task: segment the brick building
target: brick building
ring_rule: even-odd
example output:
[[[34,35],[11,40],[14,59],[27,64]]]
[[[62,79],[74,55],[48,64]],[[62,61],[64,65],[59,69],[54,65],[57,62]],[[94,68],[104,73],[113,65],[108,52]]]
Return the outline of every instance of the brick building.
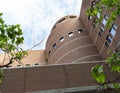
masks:
[[[94,3],[90,1],[92,0],[82,0],[82,5],[81,9],[80,16],[78,17],[74,15],[69,15],[62,18],[55,23],[52,29],[47,41],[45,50],[38,50],[30,51],[28,52],[28,56],[22,60],[23,64],[22,65],[20,64],[14,63],[8,68],[3,68],[4,70],[4,76],[3,81],[0,85],[0,89],[1,93],[84,93],[86,91],[92,91],[96,89],[98,85],[95,80],[91,77],[90,71],[92,67],[93,66],[97,64],[104,64],[105,60],[107,56],[107,51],[109,50],[113,51],[117,49],[116,48],[120,49],[120,30],[119,32],[120,27],[119,22],[120,24],[120,18],[117,18],[117,19],[114,23],[110,29],[106,28],[106,24],[105,24],[109,16],[109,15],[105,14],[102,23],[94,27],[94,22],[92,17],[86,15],[86,10]],[[111,78],[116,77],[116,73],[111,74]],[[8,60],[8,58],[5,59]]]

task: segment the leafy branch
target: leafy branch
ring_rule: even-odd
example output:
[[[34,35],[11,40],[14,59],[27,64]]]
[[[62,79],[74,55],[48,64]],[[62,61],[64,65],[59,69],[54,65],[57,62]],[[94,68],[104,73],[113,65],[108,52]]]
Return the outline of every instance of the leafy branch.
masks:
[[[114,79],[115,80],[110,80],[110,77],[108,77],[104,70],[104,66],[102,65],[97,65],[93,67],[91,71],[93,78],[98,82],[100,86],[98,86],[104,88],[102,89],[106,88],[114,88],[115,90],[119,90],[120,88],[120,84],[116,83],[116,81],[117,83],[119,79],[120,81],[120,76]],[[106,59],[106,64],[109,66],[107,67],[111,69],[111,70],[109,74],[112,72],[115,72],[120,73],[120,52],[116,52],[114,53],[109,57]],[[112,87],[111,86],[112,83]]]
[[[92,2],[91,6],[86,12],[87,15],[91,16],[96,18],[98,13],[100,13],[100,18],[97,22],[101,23],[99,22],[101,22],[103,17],[104,17],[104,13],[109,13],[110,16],[109,17],[107,21],[107,27],[110,27],[112,24],[117,18],[120,14],[120,0],[92,0]]]

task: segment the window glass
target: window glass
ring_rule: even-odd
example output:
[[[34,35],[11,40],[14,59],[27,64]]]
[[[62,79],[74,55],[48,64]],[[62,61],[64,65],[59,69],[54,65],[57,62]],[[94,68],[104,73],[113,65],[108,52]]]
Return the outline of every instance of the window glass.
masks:
[[[100,19],[100,12],[97,13],[97,18]]]
[[[57,46],[57,44],[55,42],[53,45],[53,48],[56,48]]]
[[[114,24],[110,30],[110,32],[112,35],[114,37],[116,33],[117,26]]]
[[[80,33],[84,30],[80,29],[79,28],[78,33]]]
[[[64,37],[62,37],[58,40],[61,42],[65,41],[64,40]]]
[[[116,29],[117,29],[117,27],[114,23],[113,27]]]
[[[116,33],[115,29],[112,28],[110,31],[110,32],[112,35],[114,37]]]
[[[104,27],[102,25],[100,29],[103,33],[104,30]]]
[[[108,16],[105,16],[102,22],[102,23],[105,27],[107,23]]]
[[[88,20],[91,20],[92,18],[93,17],[89,15],[88,18]]]
[[[107,40],[110,42],[112,42],[112,38],[109,36],[108,35]]]
[[[72,37],[73,36],[73,32],[71,32],[67,34],[69,35],[67,36]]]
[[[106,20],[107,19],[103,19],[102,23],[105,27],[107,22]]]

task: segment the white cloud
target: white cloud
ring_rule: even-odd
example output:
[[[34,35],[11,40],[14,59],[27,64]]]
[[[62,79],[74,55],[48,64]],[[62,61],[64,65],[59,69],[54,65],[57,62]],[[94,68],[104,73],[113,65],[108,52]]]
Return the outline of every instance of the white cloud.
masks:
[[[42,38],[46,37],[45,41],[41,44],[43,45],[37,47],[36,49],[40,49],[45,47],[45,43],[49,34],[50,34],[51,29],[56,21],[60,18],[67,15],[71,14],[75,14],[79,15],[81,0],[0,0],[0,11],[4,13],[4,15],[3,17],[6,21],[6,23],[11,24],[21,24],[22,29],[23,29],[25,40],[25,44],[22,46],[25,48],[29,48],[35,43],[41,42]]]

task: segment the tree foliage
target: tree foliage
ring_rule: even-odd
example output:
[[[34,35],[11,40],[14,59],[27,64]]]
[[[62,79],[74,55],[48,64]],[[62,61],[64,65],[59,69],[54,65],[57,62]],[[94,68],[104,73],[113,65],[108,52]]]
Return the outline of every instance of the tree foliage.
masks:
[[[101,19],[104,17],[104,13],[109,13],[109,15],[110,15],[108,20],[107,21],[107,27],[110,27],[112,24],[120,14],[120,0],[92,0],[92,4],[90,8],[88,9],[86,13],[88,14],[86,15],[89,15],[93,17],[96,17],[99,12],[100,14],[100,19],[96,22],[101,22]]]
[[[105,69],[103,65],[97,65],[93,67],[91,71],[93,78],[99,83],[101,87],[106,88],[113,88],[117,90],[119,90],[120,88],[120,84],[118,83],[114,83],[119,80],[120,80],[120,77],[114,78],[114,80],[110,80],[110,77],[108,77],[104,70]],[[107,67],[110,68],[111,72],[109,74],[113,72],[115,72],[120,73],[120,52],[116,52],[114,53],[109,57],[107,58],[105,63],[109,66]]]
[[[95,24],[101,23],[102,20],[106,14],[110,16],[109,17],[107,20],[107,24],[106,25],[109,29],[113,23],[118,17],[119,15],[120,17],[120,0],[92,0],[92,2],[91,6],[86,12],[87,15],[90,16],[95,19],[97,18],[97,20],[96,19]],[[105,70],[105,67],[102,65],[97,65],[93,67],[91,71],[93,78],[99,83],[101,87],[105,88],[105,87],[109,88],[107,87],[111,87],[117,90],[119,90],[120,88],[120,84],[118,83],[114,83],[118,80],[120,80],[120,77],[113,79],[115,80],[110,80],[110,77],[108,77],[104,70]],[[111,72],[115,72],[120,73],[120,52],[116,51],[115,53],[111,54],[111,56],[107,58],[105,63],[106,63],[111,70]],[[98,18],[97,17],[99,13],[100,18]],[[111,85],[112,83],[112,87]]]
[[[23,34],[22,29],[21,29],[19,24],[13,25],[9,25],[5,24],[4,20],[2,19],[2,15],[4,14],[0,13],[0,49],[3,55],[4,54],[5,54],[4,58],[5,57],[7,56],[9,59],[7,63],[6,63],[4,59],[1,63],[0,61],[0,81],[1,83],[1,79],[3,76],[2,77],[3,73],[2,68],[4,67],[8,67],[14,62],[16,62],[21,63],[22,57],[23,59],[26,55],[27,57],[27,52],[20,47],[23,43],[24,39],[23,35],[22,37]]]

